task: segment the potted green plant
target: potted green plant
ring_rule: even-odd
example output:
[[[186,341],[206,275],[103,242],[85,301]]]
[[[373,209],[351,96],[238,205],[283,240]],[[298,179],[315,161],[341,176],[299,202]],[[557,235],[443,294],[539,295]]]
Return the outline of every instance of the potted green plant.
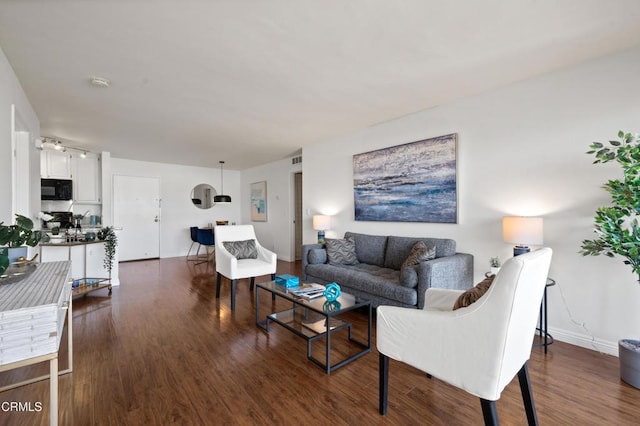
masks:
[[[117,242],[118,244],[116,233],[112,227],[103,227],[98,233],[100,239],[105,241],[105,249],[104,268],[108,271],[109,275],[109,280],[111,277],[111,273],[116,252]]]
[[[49,236],[42,231],[33,229],[33,221],[29,218],[22,215],[16,214],[15,225],[5,225],[4,222],[0,222],[0,274],[5,272],[12,262],[16,261],[22,257],[25,258],[27,253],[26,246],[36,247],[40,242],[45,242],[49,241]]]
[[[493,275],[497,275],[498,271],[499,271],[501,266],[501,262],[498,256],[494,256],[496,257],[491,257],[489,262],[490,266],[490,273]]]
[[[617,140],[612,140],[606,145],[599,142],[592,143],[587,153],[596,157],[594,164],[616,161],[622,170],[622,178],[609,180],[602,186],[611,196],[611,204],[596,209],[594,231],[598,238],[582,241],[580,253],[585,256],[602,254],[609,257],[620,256],[625,264],[630,265],[634,274],[640,277],[640,229],[637,218],[640,213],[640,135],[619,131]],[[640,388],[640,340],[622,339],[619,343],[620,375],[623,380],[636,388]]]

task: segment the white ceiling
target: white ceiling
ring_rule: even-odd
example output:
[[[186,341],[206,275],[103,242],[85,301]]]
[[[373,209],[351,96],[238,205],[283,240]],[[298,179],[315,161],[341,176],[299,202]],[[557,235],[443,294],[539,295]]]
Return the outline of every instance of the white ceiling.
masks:
[[[636,0],[263,0],[58,0],[0,0],[0,43],[41,121],[41,135],[58,138],[70,146],[97,151],[110,151],[113,157],[213,167],[218,167],[218,160],[226,160],[225,168],[239,170],[291,156],[303,146],[487,90],[640,44],[640,1]],[[108,89],[90,86],[89,76],[103,76],[113,81]]]

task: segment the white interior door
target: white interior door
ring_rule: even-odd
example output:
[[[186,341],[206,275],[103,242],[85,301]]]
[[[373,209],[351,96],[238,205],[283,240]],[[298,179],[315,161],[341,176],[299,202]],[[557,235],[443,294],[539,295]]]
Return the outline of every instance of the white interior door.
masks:
[[[118,234],[119,261],[159,258],[160,203],[160,183],[158,178],[140,177],[113,175],[113,198],[114,226],[123,228]]]

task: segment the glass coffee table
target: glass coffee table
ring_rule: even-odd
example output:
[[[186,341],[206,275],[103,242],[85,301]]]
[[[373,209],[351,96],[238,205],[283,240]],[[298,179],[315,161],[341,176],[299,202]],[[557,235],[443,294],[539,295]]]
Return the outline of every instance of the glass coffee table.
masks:
[[[255,294],[256,325],[268,333],[270,322],[275,322],[307,341],[307,358],[325,370],[327,374],[357,359],[371,351],[372,329],[372,310],[370,301],[359,299],[352,295],[343,292],[335,302],[329,302],[323,297],[310,300],[295,296],[292,292],[295,288],[286,289],[272,281],[264,283],[257,283]],[[331,347],[332,337],[343,330],[348,330],[348,344],[356,349],[355,353],[350,352],[347,356],[335,364],[331,364]],[[344,319],[344,314],[362,308],[367,310],[367,339],[366,343],[353,337],[352,323]],[[283,299],[290,303],[290,309],[270,313],[263,319],[260,315],[260,293],[264,291],[271,293],[272,299],[278,298]],[[325,360],[317,359],[312,352],[312,345],[314,341],[321,338],[325,339]]]

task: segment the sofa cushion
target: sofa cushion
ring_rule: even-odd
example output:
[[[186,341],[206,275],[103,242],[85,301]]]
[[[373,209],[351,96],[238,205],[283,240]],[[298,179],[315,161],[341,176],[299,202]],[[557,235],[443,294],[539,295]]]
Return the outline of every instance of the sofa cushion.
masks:
[[[257,259],[257,251],[256,244],[255,240],[251,239],[250,240],[234,241],[224,241],[223,245],[228,252],[237,259]]]
[[[356,254],[359,262],[383,267],[387,240],[386,236],[363,234],[348,232],[345,233],[345,238],[351,238],[355,240],[356,246]]]
[[[326,249],[310,249],[308,255],[308,263],[313,264],[323,264],[327,262],[327,254]]]
[[[328,262],[332,264],[353,265],[358,263],[356,252],[355,241],[350,238],[348,239],[325,239],[326,250],[327,254]]]
[[[337,282],[341,287],[343,291],[349,293],[351,289],[357,290],[365,299],[367,294],[374,295],[392,300],[404,305],[417,305],[417,294],[414,288],[405,287],[399,284],[400,275],[400,271],[363,263],[360,263],[354,266],[322,264],[307,265],[307,274],[313,279],[325,282]]]
[[[433,259],[436,257],[436,251],[435,246],[427,246],[423,241],[419,241],[414,244],[408,257],[406,258],[401,267],[404,268],[410,266],[418,265],[420,262]]]
[[[490,275],[474,287],[464,292],[459,296],[454,305],[453,310],[466,307],[474,303],[487,292],[491,285],[496,275]]]
[[[427,246],[435,246],[436,250],[436,258],[454,255],[456,251],[456,245],[455,240],[450,239],[428,238],[417,238],[407,237],[389,236],[387,239],[387,244],[384,267],[400,270],[403,263],[410,253],[414,245],[419,241],[424,241]]]

